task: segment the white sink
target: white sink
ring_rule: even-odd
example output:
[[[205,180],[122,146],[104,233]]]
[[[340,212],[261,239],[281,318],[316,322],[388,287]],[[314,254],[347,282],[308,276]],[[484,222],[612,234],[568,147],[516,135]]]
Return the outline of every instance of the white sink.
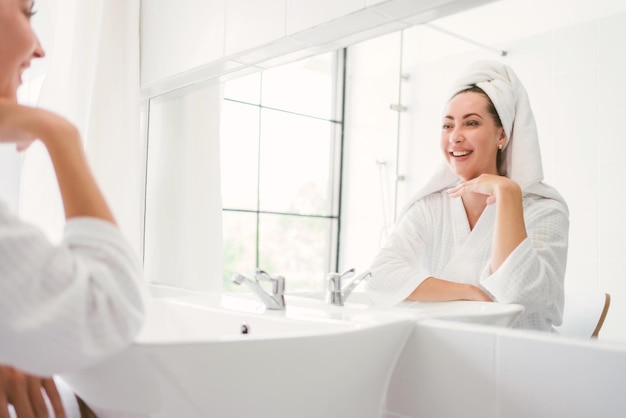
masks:
[[[376,309],[396,311],[398,314],[403,313],[418,319],[430,319],[435,318],[470,323],[508,327],[512,326],[524,309],[523,305],[515,304],[505,304],[490,302],[466,301],[432,302],[411,302],[405,301],[394,307],[385,309],[376,307]],[[365,291],[354,291],[345,301],[345,306],[353,309],[370,307],[374,307],[374,303]],[[313,300],[315,304],[323,302],[325,295],[321,292],[300,292],[289,295],[293,303],[306,305],[306,299]]]
[[[134,344],[122,352],[92,368],[62,375],[70,385],[100,417],[168,417],[288,417],[311,418],[380,417],[388,382],[397,359],[413,328],[413,319],[391,315],[372,314],[364,310],[338,310],[312,306],[288,306],[284,312],[263,312],[257,300],[248,297],[197,293],[150,299],[146,324]],[[249,333],[242,334],[244,324]]]

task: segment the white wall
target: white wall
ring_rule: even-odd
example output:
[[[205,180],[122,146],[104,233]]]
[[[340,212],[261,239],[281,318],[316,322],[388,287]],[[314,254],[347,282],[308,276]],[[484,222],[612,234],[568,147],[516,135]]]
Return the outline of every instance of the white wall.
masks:
[[[141,77],[144,94],[153,95],[202,80],[234,73],[241,74],[331,50],[382,34],[408,27],[419,23],[494,0],[315,0],[182,0],[178,1],[160,0],[142,0],[141,25],[142,49],[141,56],[142,64]]]
[[[572,293],[607,292],[612,295],[612,304],[600,338],[626,342],[626,329],[622,325],[626,317],[626,282],[621,261],[625,247],[622,237],[626,236],[626,199],[622,196],[621,155],[619,151],[623,134],[620,123],[626,116],[626,48],[622,45],[626,35],[626,13],[622,12],[496,45],[509,53],[504,57],[422,26],[405,30],[403,42],[403,73],[409,75],[408,80],[401,80],[407,112],[401,114],[399,173],[407,179],[399,184],[397,199],[400,207],[428,176],[441,160],[438,144],[440,111],[449,85],[468,64],[479,59],[496,59],[511,65],[527,88],[535,112],[542,149],[545,181],[560,190],[570,206],[570,245],[565,291]],[[345,236],[344,246],[350,247],[353,254],[370,255],[378,240]],[[374,55],[381,56],[386,51],[388,60],[398,41],[387,35],[385,43],[367,41],[374,49]],[[369,200],[354,201],[346,206],[365,207],[365,201],[375,208],[380,204],[373,190]],[[353,122],[358,125],[360,121],[387,118],[386,110],[361,116]],[[349,226],[354,230],[367,228],[367,224]],[[354,181],[369,174],[359,172]],[[371,151],[355,148],[362,155]],[[351,259],[350,263],[357,264],[365,261]],[[397,79],[392,70],[389,77]],[[351,126],[347,132],[358,130]],[[355,142],[361,138],[348,138]]]

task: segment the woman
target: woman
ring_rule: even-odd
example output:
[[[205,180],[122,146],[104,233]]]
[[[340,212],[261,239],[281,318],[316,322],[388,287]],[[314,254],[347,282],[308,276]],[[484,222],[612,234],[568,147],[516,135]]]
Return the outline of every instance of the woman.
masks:
[[[16,98],[22,72],[28,68],[32,59],[43,57],[44,53],[30,23],[33,6],[32,0],[0,0],[0,143],[15,143],[18,150],[25,150],[34,140],[40,140],[47,149],[54,167],[67,220],[61,245],[52,245],[38,229],[23,222],[0,202],[0,342],[0,364],[6,365],[0,369],[0,417],[6,416],[8,405],[13,405],[19,416],[46,416],[40,387],[47,392],[59,417],[63,413],[52,381],[22,374],[21,370],[41,377],[92,365],[128,345],[139,330],[143,319],[140,267],[139,261],[117,228],[114,218],[89,169],[78,130],[65,119],[48,111],[19,105]]]
[[[412,201],[374,261],[368,289],[373,299],[382,304],[393,305],[404,300],[429,301],[472,300],[522,304],[526,309],[516,323],[516,327],[548,331],[562,322],[563,284],[566,265],[568,230],[569,226],[567,206],[558,192],[544,183],[536,127],[526,92],[513,71],[507,66],[497,62],[483,61],[475,64],[454,84],[444,112],[441,134],[441,147],[446,162]]]

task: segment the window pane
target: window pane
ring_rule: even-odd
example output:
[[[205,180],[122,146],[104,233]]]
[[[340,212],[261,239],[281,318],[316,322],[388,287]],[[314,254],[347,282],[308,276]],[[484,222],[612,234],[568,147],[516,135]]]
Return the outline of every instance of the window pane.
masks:
[[[331,52],[267,70],[262,73],[262,97],[261,102],[263,106],[271,107],[328,119],[336,119],[335,114],[336,107],[335,102],[336,62],[337,52]]]
[[[231,208],[251,210],[257,210],[257,190],[259,119],[259,107],[228,101],[224,101],[221,118],[221,168],[222,200],[224,208]]]
[[[337,221],[333,219],[324,219],[307,217],[283,215],[261,214],[259,220],[259,267],[272,275],[283,275],[286,280],[286,292],[297,290],[312,290],[323,291],[324,280],[334,264],[331,254],[334,247],[332,243]]]
[[[230,282],[234,270],[251,278],[255,268],[260,268],[273,275],[284,275],[287,281],[287,289],[323,290],[326,276],[336,264],[338,228],[339,153],[341,124],[335,113],[340,107],[335,103],[339,97],[338,53],[334,52],[226,82],[224,91],[225,99],[222,114],[222,188],[224,212],[224,290],[249,291]],[[265,213],[261,212],[278,212],[286,214]]]
[[[252,213],[223,211],[223,249],[224,255],[223,272],[223,282],[225,291],[236,291],[249,292],[248,288],[244,288],[231,282],[231,277],[234,272],[239,273],[247,277],[252,278],[256,265],[256,214]]]
[[[261,71],[253,74],[228,81],[224,86],[224,98],[248,103],[260,105],[261,85]]]
[[[302,214],[333,215],[334,197],[333,172],[335,168],[335,123],[263,108],[261,124],[262,128],[261,141],[260,186],[260,211],[288,212]]]

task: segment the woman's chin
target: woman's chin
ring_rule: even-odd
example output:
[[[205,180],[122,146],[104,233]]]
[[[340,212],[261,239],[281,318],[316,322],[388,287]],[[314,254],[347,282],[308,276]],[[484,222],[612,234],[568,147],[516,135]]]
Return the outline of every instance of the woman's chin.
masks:
[[[17,91],[12,89],[1,89],[0,92],[0,100],[7,100],[13,102],[17,102]]]

